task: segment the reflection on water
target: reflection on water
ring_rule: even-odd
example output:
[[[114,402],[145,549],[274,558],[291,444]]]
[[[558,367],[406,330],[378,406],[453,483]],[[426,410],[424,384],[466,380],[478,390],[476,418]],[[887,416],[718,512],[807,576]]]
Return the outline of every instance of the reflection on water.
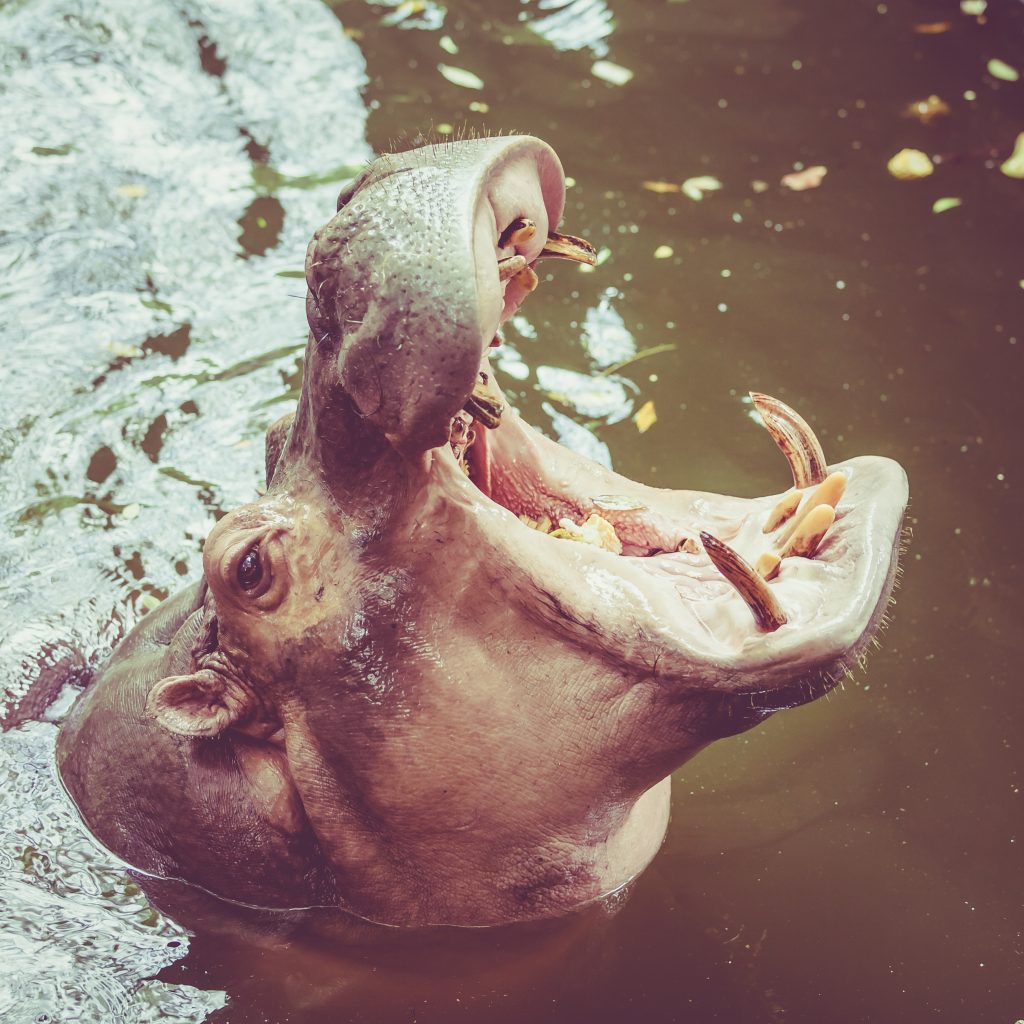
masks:
[[[634,477],[747,495],[779,490],[787,472],[741,403],[749,387],[779,394],[812,419],[830,455],[888,454],[909,468],[914,536],[894,621],[868,673],[833,696],[712,748],[678,774],[669,842],[617,916],[594,912],[542,936],[439,937],[416,948],[343,947],[301,938],[188,935],[150,906],[123,869],[76,828],[52,776],[53,723],[27,721],[1,738],[0,1019],[295,1021],[552,1020],[1015,1020],[1024,1016],[1019,651],[1017,447],[1021,366],[1020,182],[999,171],[1020,128],[1021,89],[992,59],[1024,72],[1024,13],[1018,4],[761,2],[370,2],[337,0],[334,14],[313,0],[143,4],[25,0],[0,8],[0,48],[10,146],[3,147],[0,452],[6,529],[0,533],[3,686],[8,717],[29,718],[41,695],[26,690],[43,665],[95,663],[140,614],[198,572],[200,545],[213,520],[260,485],[262,431],[295,397],[304,334],[301,261],[310,231],[330,214],[338,186],[369,153],[424,128],[530,130],[556,145],[571,177],[566,226],[602,247],[597,269],[552,268],[507,333],[501,384],[534,423]],[[908,146],[934,158],[931,177],[897,182],[885,169],[890,156]],[[817,187],[795,192],[781,178],[816,165],[828,168]],[[936,94],[950,110],[923,123],[905,108]],[[641,435],[632,414],[650,401],[658,421]]]

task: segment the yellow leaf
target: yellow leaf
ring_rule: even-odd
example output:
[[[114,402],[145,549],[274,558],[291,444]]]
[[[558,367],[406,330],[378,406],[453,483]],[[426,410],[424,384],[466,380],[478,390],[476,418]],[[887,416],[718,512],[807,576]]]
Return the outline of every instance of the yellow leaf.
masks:
[[[680,185],[673,183],[662,181],[644,181],[641,186],[647,190],[660,194],[677,193],[681,191]]]
[[[920,34],[940,34],[949,30],[951,26],[950,22],[942,21],[940,22],[918,23],[913,26],[914,32]]]
[[[950,112],[950,106],[937,95],[933,94],[922,100],[913,102],[905,107],[903,111],[903,117],[913,118],[924,124],[928,124],[937,117],[947,116]]]
[[[920,150],[905,148],[897,153],[888,161],[887,168],[891,175],[900,180],[915,180],[930,176],[934,172],[934,167],[929,157]]]
[[[821,165],[817,165],[785,175],[781,180],[782,185],[794,191],[802,191],[816,188],[820,186],[827,172],[827,168]]]
[[[657,416],[654,402],[650,399],[640,408],[634,416],[633,419],[639,433],[644,433],[652,427],[657,421]]]
[[[1000,169],[1003,174],[1009,177],[1017,179],[1024,179],[1024,131],[1017,136],[1014,150],[1010,157],[1000,165]]]
[[[665,245],[659,245],[653,253],[655,259],[665,259],[673,257],[674,251],[671,246]]]

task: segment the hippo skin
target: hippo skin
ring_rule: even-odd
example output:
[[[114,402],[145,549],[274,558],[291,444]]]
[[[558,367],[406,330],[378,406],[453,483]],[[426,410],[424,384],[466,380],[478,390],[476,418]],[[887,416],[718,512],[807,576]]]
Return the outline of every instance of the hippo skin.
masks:
[[[772,541],[763,528],[780,495],[749,499],[650,488],[616,474],[542,436],[508,408],[486,426],[471,399],[480,387],[500,404],[486,359],[496,333],[537,281],[532,270],[563,214],[564,178],[555,152],[533,137],[500,137],[431,146],[379,158],[341,194],[337,215],[313,235],[306,261],[309,338],[298,410],[267,433],[268,492],[219,520],[205,543],[203,579],[145,616],[81,696],[58,737],[60,776],[89,828],[101,842],[145,875],[182,880],[227,900],[265,908],[338,907],[369,921],[401,926],[501,924],[560,915],[621,889],[655,856],[669,824],[669,774],[709,743],[825,693],[860,653],[882,621],[896,570],[907,487],[904,470],[888,459],[864,456],[834,467],[846,485],[824,542],[785,559],[769,588],[785,623],[768,629],[711,556],[710,537],[752,562]],[[593,512],[618,551],[532,526],[540,518],[582,524]]]

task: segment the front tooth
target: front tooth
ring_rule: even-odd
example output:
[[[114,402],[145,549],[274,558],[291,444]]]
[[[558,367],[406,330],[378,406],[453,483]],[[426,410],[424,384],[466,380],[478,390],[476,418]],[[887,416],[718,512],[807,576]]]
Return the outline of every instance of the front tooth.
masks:
[[[818,505],[808,513],[788,543],[780,553],[781,557],[812,557],[835,519],[835,510],[831,505]]]
[[[767,582],[733,549],[706,532],[701,532],[700,539],[711,561],[739,594],[751,611],[759,627],[767,633],[776,630],[788,621]]]
[[[498,261],[499,282],[506,281],[520,273],[527,268],[527,261],[525,257],[519,254]]]
[[[539,278],[532,267],[527,266],[515,275],[514,281],[522,286],[526,292],[531,293],[536,289],[539,283]]]
[[[756,572],[766,580],[774,579],[778,575],[782,560],[780,556],[773,552],[767,551],[760,556],[754,566]]]
[[[827,505],[835,508],[844,493],[847,479],[845,473],[837,472],[829,475],[807,498],[796,516],[789,524],[777,540],[778,544],[784,546],[794,535],[807,516],[813,509],[822,505]]]
[[[474,387],[471,395],[462,408],[476,421],[488,429],[494,429],[499,425],[501,416],[504,410],[504,404],[490,389],[487,380],[478,380]]]
[[[827,466],[821,446],[809,425],[789,406],[777,399],[761,393],[751,392],[750,396],[767,430],[785,456],[793,473],[794,485],[798,488],[817,485],[825,479]]]
[[[571,260],[593,266],[597,264],[597,253],[595,247],[584,239],[555,232],[550,232],[542,250],[537,258],[553,257]]]
[[[510,245],[514,246],[525,243],[533,238],[536,233],[536,223],[527,218],[516,218],[507,226],[498,239],[498,248],[504,248]]]
[[[793,515],[800,503],[802,498],[801,491],[794,490],[785,494],[770,512],[763,528],[763,533],[767,534],[774,531]]]

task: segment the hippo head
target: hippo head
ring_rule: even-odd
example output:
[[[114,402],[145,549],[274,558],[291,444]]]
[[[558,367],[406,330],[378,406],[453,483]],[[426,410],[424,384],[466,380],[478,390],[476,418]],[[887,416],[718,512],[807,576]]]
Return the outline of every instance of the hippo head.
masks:
[[[657,489],[628,480],[549,440],[505,406],[486,359],[500,327],[537,283],[533,265],[544,256],[592,260],[587,244],[556,232],[565,200],[562,170],[554,151],[534,138],[505,136],[432,146],[378,159],[342,194],[337,214],[313,236],[307,260],[309,340],[298,412],[268,436],[268,493],[219,521],[203,555],[208,589],[187,663],[148,689],[148,716],[176,736],[244,745],[266,815],[278,829],[309,827],[342,904],[364,917],[392,924],[511,922],[563,912],[625,886],[655,855],[668,824],[668,774],[708,743],[820,695],[857,659],[881,621],[893,583],[907,489],[902,468],[885,458],[863,457],[828,468],[810,429],[791,409],[765,396],[754,396],[765,425],[789,458],[797,487],[784,495],[749,498]]]

